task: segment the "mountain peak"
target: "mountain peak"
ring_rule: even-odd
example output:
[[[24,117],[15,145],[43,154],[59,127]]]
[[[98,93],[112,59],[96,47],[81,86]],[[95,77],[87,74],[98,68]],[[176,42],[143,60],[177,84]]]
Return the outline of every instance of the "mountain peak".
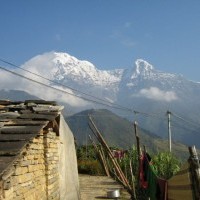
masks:
[[[147,77],[151,76],[152,72],[153,72],[154,68],[151,64],[146,61],[142,59],[137,59],[135,62],[135,67],[131,77],[131,79],[134,79],[140,76],[144,77],[148,78]]]
[[[55,57],[53,61],[57,64],[68,65],[73,65],[73,67],[77,67],[78,66],[80,68],[87,70],[95,70],[95,66],[91,63],[89,61],[83,60],[79,60],[75,57],[68,54],[69,53],[58,52],[54,52]]]
[[[55,56],[54,61],[55,63],[56,61],[62,64],[70,63],[74,62],[78,62],[78,59],[66,53],[60,52],[53,52],[54,56]]]
[[[137,59],[135,63],[136,67],[135,70],[137,74],[142,74],[140,73],[144,74],[146,72],[152,71],[154,68],[151,64],[146,61],[142,59]]]

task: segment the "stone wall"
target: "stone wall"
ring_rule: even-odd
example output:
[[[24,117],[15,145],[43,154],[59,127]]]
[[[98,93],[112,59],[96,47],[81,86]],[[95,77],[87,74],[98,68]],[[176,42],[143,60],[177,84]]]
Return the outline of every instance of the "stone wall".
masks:
[[[0,181],[0,200],[24,200],[22,199],[29,200],[55,199],[60,199],[59,180],[58,164],[59,156],[58,154],[59,138],[50,128],[47,133],[42,132],[30,141],[23,149],[18,157],[14,162],[3,175]]]

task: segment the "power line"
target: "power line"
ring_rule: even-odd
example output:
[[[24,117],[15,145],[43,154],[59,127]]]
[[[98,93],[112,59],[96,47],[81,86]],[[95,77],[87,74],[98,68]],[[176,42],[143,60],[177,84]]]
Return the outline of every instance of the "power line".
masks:
[[[19,76],[28,80],[42,85],[58,91],[63,92],[67,94],[71,95],[84,100],[89,101],[94,103],[99,104],[121,110],[131,112],[129,113],[134,113],[135,115],[140,114],[146,117],[152,117],[161,120],[165,118],[161,118],[160,115],[153,113],[149,114],[151,113],[142,112],[131,109],[120,105],[115,103],[112,103],[108,101],[94,96],[68,86],[61,83],[57,82],[45,77],[18,66],[17,65],[5,60],[0,58],[0,61],[14,67],[22,70],[31,74],[39,77],[50,82],[55,84],[69,89],[73,91],[77,92],[86,96],[91,97],[99,101],[97,101],[81,96],[79,96],[75,94],[70,93],[64,90],[58,89],[43,83],[27,77],[23,75],[17,73],[2,67],[0,67],[1,69],[11,73],[15,75]],[[173,115],[184,121],[188,122],[179,116],[175,114]],[[97,102],[100,101],[102,102]],[[103,102],[105,103],[102,103]]]
[[[198,124],[194,122],[187,120],[180,116],[174,113],[172,113],[172,115],[181,120],[187,123],[197,127],[200,128],[200,124]]]
[[[192,129],[188,127],[184,127],[176,123],[175,124],[174,126],[174,121],[172,125],[171,124],[172,128],[174,128],[179,129],[190,132],[198,134],[200,133],[196,130]],[[175,131],[175,133],[176,133],[176,132]]]
[[[157,114],[151,114],[138,111],[136,111],[132,109],[125,107],[124,107],[120,105],[109,102],[104,100],[106,103],[99,102],[91,99],[85,98],[87,97],[78,96],[78,95],[67,92],[67,91],[56,88],[53,87],[44,83],[37,81],[33,79],[20,74],[7,69],[1,66],[0,65],[0,69],[1,69],[8,72],[20,77],[21,77],[28,80],[44,86],[67,94],[84,100],[87,101],[102,105],[116,109],[125,111],[136,114],[141,114],[148,117],[155,117],[160,119],[161,118],[154,116]],[[46,80],[50,81],[54,83],[57,83],[51,80],[41,76],[29,71],[25,70],[26,71],[30,73],[45,79]],[[59,85],[66,87],[68,87],[64,85],[60,84]],[[87,96],[93,97],[95,97],[91,95],[89,95]],[[103,99],[98,99],[98,98],[96,99],[101,100]],[[18,67],[18,68],[22,69],[19,67]],[[85,92],[84,94],[86,94]],[[107,103],[109,104],[106,104]]]
[[[91,97],[95,99],[106,103],[106,107],[108,103],[110,108],[111,107],[114,106],[114,108],[120,109],[121,107],[121,110],[127,111],[135,114],[139,114],[143,115],[147,117],[152,117],[156,118],[161,119],[159,115],[158,117],[158,114],[151,114],[143,112],[137,111],[134,110],[120,105],[115,103],[112,103],[108,101],[94,96],[81,91],[73,88],[71,87],[58,82],[57,82],[45,77],[38,74],[30,71],[21,67],[17,66],[17,65],[5,60],[0,58],[0,61],[7,64],[19,69],[20,69],[31,74],[39,77],[50,82],[72,90],[73,91],[77,92],[86,96]],[[81,98],[80,96],[74,94],[68,93],[79,98]],[[82,97],[82,99],[84,98],[84,100],[88,100],[87,98]],[[97,101],[91,100],[89,101],[91,101],[95,102]],[[105,105],[104,103],[102,104],[102,103],[100,104]],[[25,79],[25,76],[24,77]],[[113,106],[110,106],[111,105]]]
[[[184,105],[184,109],[187,113],[191,112],[190,105],[191,107],[191,103],[188,102],[188,101],[184,101],[182,102]],[[200,118],[200,115],[197,109],[195,109],[194,111],[193,109],[193,114],[197,119]]]
[[[159,115],[155,113],[149,113],[137,111],[134,110],[134,113],[135,115],[140,114],[146,117],[152,117],[160,120],[164,120],[165,119],[163,116],[163,118]]]
[[[112,103],[108,101],[94,96],[81,91],[73,88],[69,86],[63,84],[52,80],[38,74],[30,71],[18,66],[17,65],[12,63],[0,58],[0,61],[7,64],[19,69],[20,69],[31,74],[39,77],[50,82],[61,86],[72,90],[73,91],[77,92],[86,96],[88,96],[100,101],[110,104],[111,104],[115,106],[123,108],[121,109],[126,109],[130,110],[131,109],[122,106],[118,104]]]
[[[117,106],[112,105],[113,104],[109,102],[111,105],[104,103],[100,102],[90,99],[86,98],[87,97],[82,97],[75,94],[73,94],[64,90],[57,88],[51,86],[46,84],[33,79],[17,73],[7,69],[1,66],[0,65],[0,69],[1,69],[8,72],[20,77],[28,80],[41,85],[55,90],[60,92],[65,93],[69,95],[73,96],[86,101],[93,102],[93,103],[102,105],[116,109],[122,110],[125,111],[132,112],[132,110],[128,108],[117,107]]]
[[[200,132],[198,132],[198,128],[200,131],[200,127],[188,126],[187,125],[182,123],[179,119],[179,122],[177,118],[176,120],[174,120],[172,121],[172,125],[170,125],[174,128],[176,128],[183,129],[183,130],[191,132],[191,131],[194,132],[198,133],[199,135]]]

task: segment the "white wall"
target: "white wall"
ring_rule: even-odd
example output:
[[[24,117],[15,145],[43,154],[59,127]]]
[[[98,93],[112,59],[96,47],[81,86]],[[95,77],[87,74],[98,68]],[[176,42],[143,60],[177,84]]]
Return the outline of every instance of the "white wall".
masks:
[[[76,200],[80,199],[79,184],[78,174],[77,163],[76,153],[74,141],[74,137],[70,129],[65,121],[63,116],[61,114],[60,123],[60,137],[59,154],[59,160],[60,190],[60,199],[63,200]]]

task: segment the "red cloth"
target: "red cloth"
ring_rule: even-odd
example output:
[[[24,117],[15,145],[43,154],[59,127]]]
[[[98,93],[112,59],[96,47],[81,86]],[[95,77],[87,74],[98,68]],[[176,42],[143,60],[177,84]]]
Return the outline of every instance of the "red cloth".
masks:
[[[139,180],[140,186],[140,187],[146,189],[148,188],[148,184],[146,174],[145,175],[146,171],[145,167],[146,169],[146,164],[148,164],[146,158],[146,157],[143,152],[142,155],[140,157],[139,173],[139,177],[140,181]]]

